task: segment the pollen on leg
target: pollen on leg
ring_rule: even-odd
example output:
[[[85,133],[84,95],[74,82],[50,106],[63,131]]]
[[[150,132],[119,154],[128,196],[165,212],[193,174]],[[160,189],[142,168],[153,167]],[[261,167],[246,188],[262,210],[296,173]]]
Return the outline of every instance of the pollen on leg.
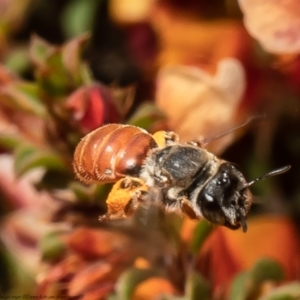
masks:
[[[153,134],[153,137],[159,148],[163,148],[169,145],[175,144],[175,143],[179,142],[179,138],[177,134],[172,131],[158,131]]]
[[[139,200],[137,196],[142,194],[142,192],[147,192],[148,188],[142,180],[138,178],[125,177],[125,178],[118,180],[114,185],[106,201],[108,211],[106,215],[106,218],[110,219],[123,218],[127,216],[126,209],[127,211],[128,206],[132,201],[137,202],[130,205],[135,210],[138,206],[138,202]]]

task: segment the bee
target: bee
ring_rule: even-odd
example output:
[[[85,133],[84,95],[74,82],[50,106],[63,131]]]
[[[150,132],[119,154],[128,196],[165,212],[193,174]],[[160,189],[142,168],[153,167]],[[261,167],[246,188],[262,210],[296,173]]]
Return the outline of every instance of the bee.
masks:
[[[253,183],[266,178],[283,173],[289,170],[291,166],[286,166],[268,173],[251,181],[247,182],[243,174],[235,164],[221,159],[205,149],[201,143],[193,141],[186,143],[181,143],[177,134],[171,131],[158,131],[152,135],[142,128],[129,125],[115,124],[107,124],[87,134],[78,144],[74,154],[74,171],[78,178],[85,183],[100,183],[115,182],[106,202],[109,210],[106,215],[100,217],[101,220],[106,219],[124,218],[134,213],[140,204],[151,194],[151,201],[159,205],[167,212],[173,212],[185,215],[193,219],[205,218],[214,224],[226,226],[231,229],[237,229],[242,227],[243,231],[247,231],[246,219],[252,203],[252,196],[249,188]]]

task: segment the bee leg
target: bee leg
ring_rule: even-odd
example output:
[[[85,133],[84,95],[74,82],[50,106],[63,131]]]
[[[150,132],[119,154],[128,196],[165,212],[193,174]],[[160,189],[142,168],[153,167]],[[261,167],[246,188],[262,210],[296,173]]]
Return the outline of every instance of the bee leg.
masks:
[[[158,187],[163,189],[164,188],[170,186],[171,182],[170,175],[164,168],[160,168],[159,170],[158,167],[155,171],[155,174],[153,174],[153,178],[154,178]]]
[[[199,218],[195,212],[193,208],[190,200],[185,197],[184,197],[180,199],[180,204],[182,212],[191,219],[199,219]]]
[[[176,199],[170,199],[170,198],[164,201],[165,211],[168,212],[173,212],[181,215],[185,215],[189,217],[191,219],[199,219],[199,218],[193,208],[191,203],[189,199],[184,196]]]
[[[118,213],[111,213],[109,212],[103,215],[99,216],[98,220],[101,222],[107,220],[112,220],[124,218],[123,216],[122,218],[122,214]]]
[[[129,200],[123,211],[113,212],[107,212],[106,214],[99,216],[98,220],[101,221],[109,220],[113,220],[124,219],[133,214],[137,207],[135,204],[133,199]]]
[[[126,218],[126,216],[123,211],[114,212],[109,210],[106,214],[99,216],[98,220],[100,221],[111,220],[122,219]]]
[[[132,215],[136,210],[138,206],[138,204],[137,199],[133,198],[131,199],[130,199],[124,208],[124,214],[123,212],[124,217],[127,217]]]
[[[135,212],[142,201],[144,201],[144,196],[148,193],[145,191],[141,190],[137,190],[132,197],[125,206],[124,209],[124,217],[126,217],[130,216]]]
[[[136,209],[140,200],[138,199],[141,197],[142,191],[146,191],[147,187],[141,179],[137,178],[125,177],[116,182],[106,200],[107,207],[108,209],[107,213],[99,218],[100,221],[107,220],[120,219],[125,218],[133,213]]]
[[[159,148],[163,148],[170,145],[173,145],[179,142],[179,138],[177,134],[175,132],[171,131],[157,131],[152,135]]]

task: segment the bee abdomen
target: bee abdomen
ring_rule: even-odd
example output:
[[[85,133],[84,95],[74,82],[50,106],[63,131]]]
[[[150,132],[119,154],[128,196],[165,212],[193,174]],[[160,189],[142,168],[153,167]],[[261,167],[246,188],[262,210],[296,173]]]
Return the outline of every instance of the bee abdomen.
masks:
[[[128,175],[133,176],[137,176],[140,170],[142,164],[148,152],[151,148],[158,147],[151,135],[142,129],[134,126],[118,124],[110,124],[101,127],[91,132],[81,140],[76,149],[74,155],[74,170],[78,178],[85,183],[90,183],[94,182],[101,183],[113,182]]]

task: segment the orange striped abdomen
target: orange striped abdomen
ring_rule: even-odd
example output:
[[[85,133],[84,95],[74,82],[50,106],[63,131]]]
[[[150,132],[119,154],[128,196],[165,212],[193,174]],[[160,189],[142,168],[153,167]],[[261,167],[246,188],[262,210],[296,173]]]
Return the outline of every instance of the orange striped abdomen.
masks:
[[[83,138],[77,146],[74,155],[74,170],[78,178],[85,183],[91,183],[95,182],[100,183],[114,182],[121,178],[128,176],[137,177],[141,167],[150,149],[157,147],[157,144],[151,135],[141,128],[129,125],[115,124],[108,124],[97,129],[91,132]]]

